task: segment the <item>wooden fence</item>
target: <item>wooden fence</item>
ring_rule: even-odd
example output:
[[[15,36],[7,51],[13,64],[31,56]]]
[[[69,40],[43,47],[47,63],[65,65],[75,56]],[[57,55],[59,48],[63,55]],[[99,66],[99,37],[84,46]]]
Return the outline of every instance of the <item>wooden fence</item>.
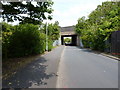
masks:
[[[120,55],[120,31],[115,31],[115,33],[114,31],[106,42],[105,41],[106,46],[109,46],[105,48],[105,52],[108,52],[114,55]]]
[[[110,43],[111,41],[110,46],[110,53],[114,54],[115,55],[120,55],[120,31],[116,31],[112,33],[110,39]]]

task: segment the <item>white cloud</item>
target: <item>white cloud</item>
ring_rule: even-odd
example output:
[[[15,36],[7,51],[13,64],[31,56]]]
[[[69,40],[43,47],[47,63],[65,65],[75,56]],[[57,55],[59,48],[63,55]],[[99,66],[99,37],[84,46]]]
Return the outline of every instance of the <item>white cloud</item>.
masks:
[[[64,11],[59,10],[55,9],[54,13],[53,11],[53,16],[54,20],[53,18],[54,21],[57,20],[59,21],[61,26],[67,26],[76,24],[78,19],[79,18],[83,16],[87,16],[90,12],[96,8],[96,5],[92,4],[88,4],[84,5],[76,5],[72,6],[68,9]]]
[[[103,1],[112,1],[110,0],[91,0],[93,1],[89,0],[52,0],[56,3],[54,3],[55,5],[53,7],[54,10],[53,15],[53,20],[50,22],[53,22],[57,20],[58,22],[59,20],[60,26],[66,26],[75,25],[77,22],[78,18],[79,18],[83,16],[87,17],[91,12],[92,11],[96,9],[98,7],[96,6],[102,4]]]

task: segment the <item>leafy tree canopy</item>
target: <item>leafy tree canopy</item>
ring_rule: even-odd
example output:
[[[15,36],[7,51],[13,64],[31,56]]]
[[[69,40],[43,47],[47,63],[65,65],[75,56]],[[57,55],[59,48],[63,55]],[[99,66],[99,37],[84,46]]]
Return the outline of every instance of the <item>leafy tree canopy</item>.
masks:
[[[2,8],[2,13],[1,17],[2,17],[4,21],[10,22],[17,21],[17,20],[21,22],[20,23],[24,24],[25,23],[39,24],[40,23],[45,19],[47,19],[47,18],[51,20],[52,19],[52,15],[51,14],[53,10],[51,7],[52,7],[53,3],[53,2],[49,0],[48,2],[33,2],[35,3],[31,2],[23,2],[25,3],[21,2],[13,2],[3,3],[1,0]],[[46,15],[47,13],[47,17]]]
[[[106,1],[108,2],[103,2],[102,5],[98,5],[96,9],[92,12],[89,14],[88,19],[85,19],[85,17],[79,18],[78,23],[76,25],[76,30],[75,28],[76,33],[80,34],[81,35],[81,39],[83,39],[83,43],[85,47],[90,47],[94,49],[103,51],[105,47],[105,40],[107,40],[113,31],[115,31],[120,30],[120,2],[116,1],[117,2],[110,1]]]
[[[71,39],[69,38],[65,38],[64,41],[66,43],[70,43],[71,41]]]
[[[58,40],[60,33],[59,22],[57,21],[54,23],[48,24],[47,29],[49,38],[54,41],[54,40]],[[43,24],[41,28],[41,32],[46,34],[46,24]]]

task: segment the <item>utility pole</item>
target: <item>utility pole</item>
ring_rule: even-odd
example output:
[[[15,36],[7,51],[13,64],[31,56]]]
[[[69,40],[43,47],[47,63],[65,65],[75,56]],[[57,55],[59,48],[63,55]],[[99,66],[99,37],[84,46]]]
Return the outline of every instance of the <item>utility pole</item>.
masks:
[[[48,32],[47,25],[47,21],[46,23],[46,51],[48,51]]]

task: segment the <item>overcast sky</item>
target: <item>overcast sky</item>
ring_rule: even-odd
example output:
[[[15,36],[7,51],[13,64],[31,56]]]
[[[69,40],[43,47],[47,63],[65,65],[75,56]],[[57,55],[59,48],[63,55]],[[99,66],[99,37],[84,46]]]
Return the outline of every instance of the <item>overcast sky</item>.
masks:
[[[63,27],[65,26],[69,26],[74,25],[77,23],[78,18],[82,17],[83,16],[87,17],[90,13],[92,11],[96,9],[97,7],[97,5],[101,5],[103,3],[101,2],[108,1],[112,1],[110,0],[53,0],[54,3],[53,8],[54,9],[53,16],[53,20],[48,22],[52,22],[59,21],[59,25]]]

